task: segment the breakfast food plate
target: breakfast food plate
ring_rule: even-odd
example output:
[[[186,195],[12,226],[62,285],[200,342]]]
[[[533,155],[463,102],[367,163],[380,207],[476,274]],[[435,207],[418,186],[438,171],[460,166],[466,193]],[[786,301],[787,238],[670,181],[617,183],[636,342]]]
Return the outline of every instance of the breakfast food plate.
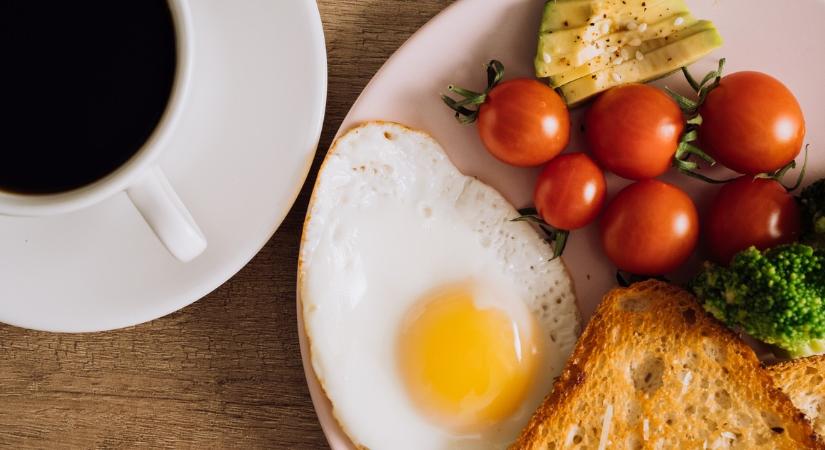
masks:
[[[158,318],[192,303],[222,284],[244,266],[272,236],[294,201],[309,170],[321,129],[326,95],[326,58],[320,18],[315,1],[272,2],[263,0],[246,0],[237,2],[205,1],[188,2],[192,40],[190,85],[175,127],[159,164],[203,232],[209,247],[190,263],[182,263],[169,254],[123,192],[89,208],[57,216],[37,218],[0,216],[0,322],[33,329],[64,332],[87,332],[125,327]]]
[[[439,143],[459,171],[493,187],[517,208],[532,206],[535,182],[540,170],[519,168],[502,163],[486,151],[475,126],[460,126],[439,97],[451,84],[477,90],[485,85],[484,68],[489,60],[499,59],[505,67],[505,79],[535,76],[536,37],[542,18],[543,0],[461,0],[452,5],[424,26],[389,59],[365,89],[343,122],[338,136],[365,122],[378,120],[396,122],[428,133]],[[690,66],[696,76],[716,69],[720,57],[727,58],[725,74],[749,69],[765,72],[779,79],[796,95],[808,125],[804,142],[810,146],[806,181],[825,177],[825,131],[819,126],[825,119],[825,95],[812,75],[825,67],[825,31],[817,24],[825,18],[825,2],[814,0],[796,2],[779,13],[774,4],[764,0],[689,0],[690,11],[697,17],[712,20],[724,40],[723,46]],[[588,320],[605,294],[616,285],[616,266],[602,253],[598,225],[592,224],[572,234],[562,258],[572,278],[583,324]],[[298,293],[299,330],[304,365],[316,412],[333,449],[352,448],[353,444],[343,432],[313,368],[323,366],[323,356],[310,355],[302,298],[303,292]],[[691,197],[700,213],[708,210],[716,188],[672,170],[659,178],[681,188]],[[693,276],[709,256],[706,248],[700,247],[677,272],[667,274],[671,280],[682,282]],[[585,108],[571,109],[571,139],[567,151],[588,151],[581,128]],[[677,73],[652,83],[687,95],[691,90],[681,73]],[[392,421],[386,409],[361,414],[374,427],[388,427]],[[608,173],[607,195],[609,199],[631,182]],[[703,172],[717,178],[728,178],[732,173],[720,167]],[[340,334],[337,338],[341,345],[353,336]],[[406,239],[404,230],[392,229],[399,239]],[[305,234],[303,244],[317,241]],[[340,296],[351,286],[338,286]],[[403,277],[403,272],[381,275]],[[361,322],[362,327],[370,327],[372,322]],[[388,303],[399,299],[384,298]],[[428,259],[418,265],[431,264]]]

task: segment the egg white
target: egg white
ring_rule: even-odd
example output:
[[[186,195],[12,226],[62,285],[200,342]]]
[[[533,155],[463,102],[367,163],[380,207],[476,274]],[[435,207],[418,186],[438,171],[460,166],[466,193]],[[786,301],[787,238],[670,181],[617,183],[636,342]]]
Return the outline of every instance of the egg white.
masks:
[[[299,288],[313,369],[332,405],[334,415],[355,445],[376,449],[500,448],[513,441],[549,389],[572,351],[581,326],[570,277],[545,241],[527,223],[510,221],[518,214],[497,191],[472,177],[464,176],[453,166],[438,143],[424,133],[396,124],[374,121],[351,130],[336,141],[319,174],[306,220],[299,262]],[[470,281],[492,295],[486,296],[517,320],[520,313],[511,306],[523,303],[538,325],[545,361],[525,403],[509,419],[492,428],[477,433],[457,434],[434,422],[411,403],[397,368],[395,350],[396,338],[404,315],[425,293],[446,284]]]

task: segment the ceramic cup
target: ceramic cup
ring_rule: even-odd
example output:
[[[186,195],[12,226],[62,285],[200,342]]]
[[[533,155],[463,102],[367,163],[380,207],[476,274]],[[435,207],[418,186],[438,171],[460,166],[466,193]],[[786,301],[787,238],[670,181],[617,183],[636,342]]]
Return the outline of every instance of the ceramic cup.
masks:
[[[0,191],[0,215],[23,216],[46,216],[66,213],[94,205],[124,190],[132,202],[157,236],[173,256],[184,262],[192,260],[204,251],[207,245],[205,237],[157,164],[158,157],[168,148],[167,144],[181,113],[190,78],[192,51],[192,36],[188,9],[185,0],[168,0],[175,26],[177,50],[177,66],[172,91],[164,113],[157,127],[139,150],[125,163],[103,178],[74,190],[54,194],[40,195],[19,194]]]

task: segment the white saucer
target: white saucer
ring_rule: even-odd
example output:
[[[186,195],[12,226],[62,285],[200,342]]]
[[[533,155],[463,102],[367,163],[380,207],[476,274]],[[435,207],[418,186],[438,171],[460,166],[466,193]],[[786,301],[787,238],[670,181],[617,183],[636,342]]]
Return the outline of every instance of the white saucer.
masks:
[[[226,281],[246,264],[272,236],[293,203],[308,172],[322,126],[327,82],[324,38],[316,3],[312,0],[199,0],[190,2],[194,40],[192,86],[177,129],[159,163],[207,237],[208,250],[191,263],[180,263],[167,252],[123,193],[93,207],[75,213],[48,218],[22,218],[0,217],[0,322],[41,330],[67,332],[96,331],[125,327],[158,318],[194,302]]]

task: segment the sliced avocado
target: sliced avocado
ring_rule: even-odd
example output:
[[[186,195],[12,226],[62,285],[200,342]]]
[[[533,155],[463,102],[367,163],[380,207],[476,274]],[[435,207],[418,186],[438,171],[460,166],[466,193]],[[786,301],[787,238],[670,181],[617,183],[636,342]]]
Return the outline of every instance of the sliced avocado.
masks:
[[[550,0],[545,4],[539,33],[581,27],[599,18],[607,18],[622,23],[634,17],[639,17],[640,12],[645,13],[649,20],[656,20],[655,14],[645,12],[645,8],[651,9],[658,8],[661,3],[672,3],[674,0]],[[673,14],[677,9],[673,9],[668,15]]]
[[[639,47],[642,42],[653,39],[662,38],[693,25],[697,20],[688,12],[683,12],[666,17],[654,23],[648,24],[644,31],[623,29],[595,39],[590,39],[590,33],[586,33],[571,40],[555,39],[561,33],[566,33],[572,30],[540,35],[536,60],[536,74],[541,77],[554,75],[577,67],[600,56],[617,50],[622,47],[628,47],[628,51],[635,53],[634,47]],[[595,26],[590,28],[598,28],[598,21]]]
[[[625,51],[617,50],[611,53],[602,54],[591,60],[570,70],[549,77],[549,82],[552,87],[558,87],[582,77],[586,76],[622,61],[632,58],[636,58],[636,50],[645,55],[652,51],[668,44],[685,38],[701,32],[714,29],[713,23],[705,20],[701,20],[682,30],[677,31],[666,37],[644,41],[638,48],[625,49]]]
[[[692,63],[722,45],[722,39],[716,28],[700,32],[651,51],[644,55],[643,59],[639,60],[634,58],[624,62],[620,65],[606,68],[561,86],[559,90],[570,107],[576,106],[593,96],[612,87],[629,82],[644,82],[659,78]]]
[[[632,34],[633,30],[626,28],[630,21],[637,24],[644,23],[656,23],[676,14],[689,12],[684,0],[661,0],[657,3],[650,3],[644,2],[646,6],[639,8],[634,12],[622,13],[617,9],[610,10],[591,8],[593,15],[581,26],[555,30],[550,30],[540,33],[540,45],[543,51],[555,55],[569,54],[575,52],[577,47],[582,47],[610,34],[625,30]],[[557,2],[556,5],[565,5],[573,2]],[[592,5],[600,2],[591,2]]]

